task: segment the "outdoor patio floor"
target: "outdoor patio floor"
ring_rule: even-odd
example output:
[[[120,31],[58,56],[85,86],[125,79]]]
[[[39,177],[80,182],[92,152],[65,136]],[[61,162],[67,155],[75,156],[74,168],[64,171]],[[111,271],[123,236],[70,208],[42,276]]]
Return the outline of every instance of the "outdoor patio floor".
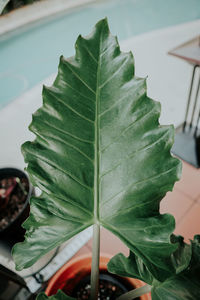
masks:
[[[161,202],[161,213],[170,213],[174,215],[176,221],[176,225],[175,234],[181,235],[185,237],[185,241],[188,242],[192,239],[195,234],[200,234],[200,169],[197,169],[185,162],[183,162],[183,167],[181,180],[175,184],[174,188],[172,192],[168,192],[164,199]],[[103,228],[101,231],[101,253],[109,254],[113,255],[121,252],[128,256],[128,251],[127,247],[123,245],[121,241],[111,233]],[[91,253],[92,249],[92,240],[90,240],[85,246],[80,249],[75,256],[79,256],[81,254]]]

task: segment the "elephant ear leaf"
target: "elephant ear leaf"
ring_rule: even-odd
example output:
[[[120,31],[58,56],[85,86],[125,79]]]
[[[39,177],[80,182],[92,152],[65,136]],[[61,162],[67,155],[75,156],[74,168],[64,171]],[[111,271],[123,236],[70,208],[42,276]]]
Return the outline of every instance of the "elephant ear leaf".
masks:
[[[75,300],[75,298],[73,298],[67,295],[60,290],[58,290],[57,294],[49,297],[44,293],[40,293],[37,297],[36,300],[49,300],[47,299],[52,300]]]
[[[131,251],[130,252],[129,257],[125,257],[122,253],[120,253],[114,256],[109,262],[107,266],[109,272],[116,274],[123,277],[137,278],[137,279],[141,280],[150,285],[152,285],[154,278],[152,274],[145,265],[141,258],[137,256]]]
[[[185,244],[182,237],[177,237],[173,236],[173,238],[179,245],[178,249],[173,253],[172,258],[172,262],[175,266],[177,274],[170,276],[164,280],[159,281],[155,279],[153,275],[144,264],[142,260],[132,253],[131,252],[128,258],[121,254],[116,255],[115,257],[111,259],[108,265],[108,270],[113,273],[123,276],[127,276],[140,279],[141,280],[152,286],[151,290],[151,294],[152,300],[172,300],[170,299],[179,300],[185,300],[200,299],[200,290],[199,286],[200,270],[200,237],[198,234],[191,243],[191,245]],[[157,277],[162,278],[162,270],[157,268]]]
[[[169,272],[168,258],[177,246],[170,241],[170,236],[174,229],[174,219],[171,215],[159,215],[159,203],[168,190],[172,189],[175,181],[179,178],[181,167],[179,161],[171,156],[170,151],[174,137],[174,130],[172,126],[160,126],[158,121],[160,114],[160,104],[149,98],[146,92],[146,80],[134,76],[134,63],[132,53],[121,53],[116,37],[111,35],[108,27],[107,20],[103,19],[97,23],[92,33],[84,38],[79,36],[76,42],[76,55],[67,59],[61,57],[56,80],[51,87],[43,87],[43,106],[34,114],[30,129],[37,137],[33,142],[26,142],[22,147],[23,154],[28,165],[27,170],[33,185],[39,187],[42,192],[40,197],[32,197],[30,216],[23,225],[26,230],[25,241],[16,245],[13,250],[13,254],[18,270],[30,266],[51,249],[57,246],[93,224],[100,224],[118,236],[129,248],[146,261],[152,269],[154,264]]]
[[[169,278],[165,281],[158,285],[152,288],[152,300],[161,300],[159,299],[168,300],[172,300],[170,299],[179,300],[185,300],[200,299],[200,281],[199,283],[200,275],[200,235],[196,235],[191,243],[192,253],[192,257],[189,266],[184,270],[178,274]]]

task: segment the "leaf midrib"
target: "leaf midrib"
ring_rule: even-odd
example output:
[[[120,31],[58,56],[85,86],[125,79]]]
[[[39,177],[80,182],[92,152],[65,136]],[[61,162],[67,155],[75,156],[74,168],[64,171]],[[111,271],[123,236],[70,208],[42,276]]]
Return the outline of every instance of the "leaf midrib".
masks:
[[[94,222],[95,224],[99,224],[99,200],[100,196],[99,191],[100,193],[99,184],[99,164],[100,166],[99,143],[100,126],[99,121],[99,105],[100,93],[99,84],[100,66],[101,56],[100,56],[102,37],[102,32],[101,30],[100,35],[99,50],[98,57],[97,70],[96,89],[96,98],[95,117],[95,165],[94,187]]]

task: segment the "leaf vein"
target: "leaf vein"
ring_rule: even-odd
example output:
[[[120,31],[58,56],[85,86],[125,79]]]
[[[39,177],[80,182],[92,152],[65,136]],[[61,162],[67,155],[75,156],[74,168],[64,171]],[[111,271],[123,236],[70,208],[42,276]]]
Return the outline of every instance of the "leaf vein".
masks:
[[[110,81],[121,71],[121,69],[128,60],[130,58],[128,56],[126,57],[125,58],[123,62],[117,70],[104,82],[98,87],[101,89]]]
[[[152,201],[156,201],[154,200],[156,199],[140,203],[131,207],[125,208],[126,209],[121,209],[119,212],[115,213],[112,212],[112,218],[114,215],[114,217],[123,213],[123,212],[127,212],[125,211],[130,212],[132,210],[134,210],[147,205],[151,203]],[[102,203],[101,206],[105,205],[105,203]]]
[[[94,160],[93,160],[79,148],[73,145],[62,139],[60,139],[57,137],[46,136],[48,135],[45,136],[52,138],[51,139],[56,141],[59,142],[63,143],[63,144],[67,145],[72,148],[78,152],[87,159],[93,164],[94,164]],[[41,136],[39,137],[47,141],[48,143],[48,139],[47,138],[46,140],[44,135],[42,136],[38,135]]]
[[[100,55],[101,58],[104,54],[105,56],[105,53],[113,47],[113,44],[112,44],[104,50]]]
[[[160,140],[164,138],[167,135],[168,131],[167,131],[161,136],[160,137],[160,138],[153,142],[141,148],[136,150],[130,154],[126,156],[122,159],[120,160],[118,164],[117,164],[111,169],[103,173],[100,177],[101,178],[106,175],[113,171],[115,169],[123,163],[123,161],[124,161],[130,158],[135,156],[138,152],[141,152],[150,148],[160,142]]]
[[[134,184],[134,186],[142,183],[148,182],[149,180],[153,181],[152,180],[158,179],[157,178],[170,172],[174,169],[178,167],[176,166],[173,167],[168,170],[158,174],[152,177],[141,180],[135,183],[132,182],[124,187],[123,190],[120,191],[114,195],[110,198],[106,200],[101,204],[103,204],[107,203],[112,200],[120,194],[124,192],[125,191],[127,191],[127,187],[128,188]]]
[[[137,119],[135,120],[131,123],[123,130],[122,130],[120,134],[114,138],[112,142],[104,147],[104,148],[99,151],[103,152],[104,151],[117,141],[120,137],[134,125],[139,121],[140,121],[147,117],[150,113],[154,112],[154,108],[153,108],[149,111],[144,115],[144,114]]]
[[[76,182],[87,189],[91,190],[93,189],[89,186],[80,181],[80,180],[70,173],[65,170],[64,170],[57,165],[53,163],[47,159],[46,159],[43,157],[39,156],[34,153],[30,151],[26,151],[28,152],[32,155],[34,156],[41,161],[42,161],[48,164],[58,170],[67,175],[68,177]]]
[[[81,222],[80,219],[80,218],[73,217],[72,215],[67,214],[67,218],[63,217],[66,215],[63,215],[59,214],[55,209],[54,211],[51,207],[43,205],[42,206],[42,201],[40,204],[38,201],[36,205],[41,208],[48,211],[49,213],[53,215],[59,219],[61,218],[63,220],[69,220],[75,223],[83,224],[82,220]]]
[[[57,97],[55,93],[54,93],[49,90],[50,94],[54,97],[61,103],[68,108],[68,109],[72,111],[80,117],[89,122],[93,124],[94,124],[94,121],[88,118],[81,114],[73,108],[68,104],[64,102],[61,98]]]
[[[66,198],[63,198],[57,195],[52,194],[52,196],[61,200],[62,201],[67,202],[71,204],[84,212],[90,216],[94,216],[93,215],[90,211],[86,209],[82,206],[81,207],[78,203],[77,205],[77,202],[72,199],[71,197],[67,196],[67,200]]]
[[[65,130],[63,130],[57,127],[58,126],[53,126],[53,125],[43,120],[40,120],[40,124],[41,123],[45,124],[51,128],[52,128],[65,135],[67,135],[79,141],[91,144],[93,144],[93,142],[92,141],[80,138],[70,133]],[[36,131],[35,134],[37,134]]]
[[[83,83],[84,86],[88,88],[86,89],[89,89],[94,95],[96,94],[94,90],[79,76],[73,69],[74,68],[70,67],[70,63],[67,61],[65,61],[63,60],[64,63],[69,69],[78,80]]]
[[[77,93],[82,97],[91,101],[94,103],[95,103],[95,100],[91,98],[86,96],[76,89],[74,88],[65,80],[64,82],[63,80],[64,84],[65,84],[70,88]]]
[[[91,52],[85,44],[83,46],[87,51],[91,58],[94,60],[97,65],[98,63],[98,62]]]
[[[106,113],[113,109],[114,108],[122,101],[128,97],[130,97],[127,93],[126,95],[122,97],[107,109],[100,114],[99,117],[101,117]],[[136,92],[141,88],[140,84],[139,86],[133,91]],[[128,91],[132,90],[132,85],[129,90]],[[144,92],[141,96],[140,94],[140,98],[143,94],[144,96],[145,90]],[[142,86],[143,84],[143,83],[141,84]]]

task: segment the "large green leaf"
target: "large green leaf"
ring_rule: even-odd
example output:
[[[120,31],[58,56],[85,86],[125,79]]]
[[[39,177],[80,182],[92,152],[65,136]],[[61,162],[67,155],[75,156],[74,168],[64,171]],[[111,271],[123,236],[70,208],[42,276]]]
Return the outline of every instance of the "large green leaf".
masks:
[[[109,272],[115,273],[122,276],[126,276],[140,279],[141,280],[152,286],[151,293],[152,300],[189,300],[200,299],[200,236],[196,235],[190,246],[184,243],[182,237],[177,237],[173,236],[173,238],[177,240],[179,244],[179,248],[177,250],[172,256],[172,260],[176,268],[177,274],[171,276],[164,281],[160,280],[161,281],[155,280],[153,275],[148,269],[140,258],[139,258],[132,253],[131,252],[128,258],[121,254],[119,254],[112,258],[108,265]],[[162,270],[157,268],[158,277],[162,278]]]
[[[175,181],[179,178],[181,166],[179,161],[171,156],[170,151],[174,137],[174,131],[173,126],[160,126],[158,120],[160,113],[160,104],[149,98],[146,93],[146,80],[134,76],[134,63],[132,53],[121,53],[116,37],[110,34],[106,18],[97,23],[91,35],[84,38],[79,36],[76,42],[76,56],[66,59],[61,56],[57,77],[52,87],[43,87],[43,106],[34,114],[30,129],[37,137],[33,142],[26,142],[22,148],[31,182],[42,190],[41,197],[32,197],[31,202],[31,211],[30,216],[23,226],[27,230],[25,240],[14,247],[13,254],[18,270],[31,265],[40,257],[55,247],[89,226],[93,224],[100,224],[115,234],[133,251],[146,262],[154,273],[155,265],[163,269],[163,277],[172,271],[168,263],[170,254],[176,249],[176,245],[170,242],[170,236],[174,229],[174,218],[168,214],[159,215],[159,203],[168,190],[172,189]]]

